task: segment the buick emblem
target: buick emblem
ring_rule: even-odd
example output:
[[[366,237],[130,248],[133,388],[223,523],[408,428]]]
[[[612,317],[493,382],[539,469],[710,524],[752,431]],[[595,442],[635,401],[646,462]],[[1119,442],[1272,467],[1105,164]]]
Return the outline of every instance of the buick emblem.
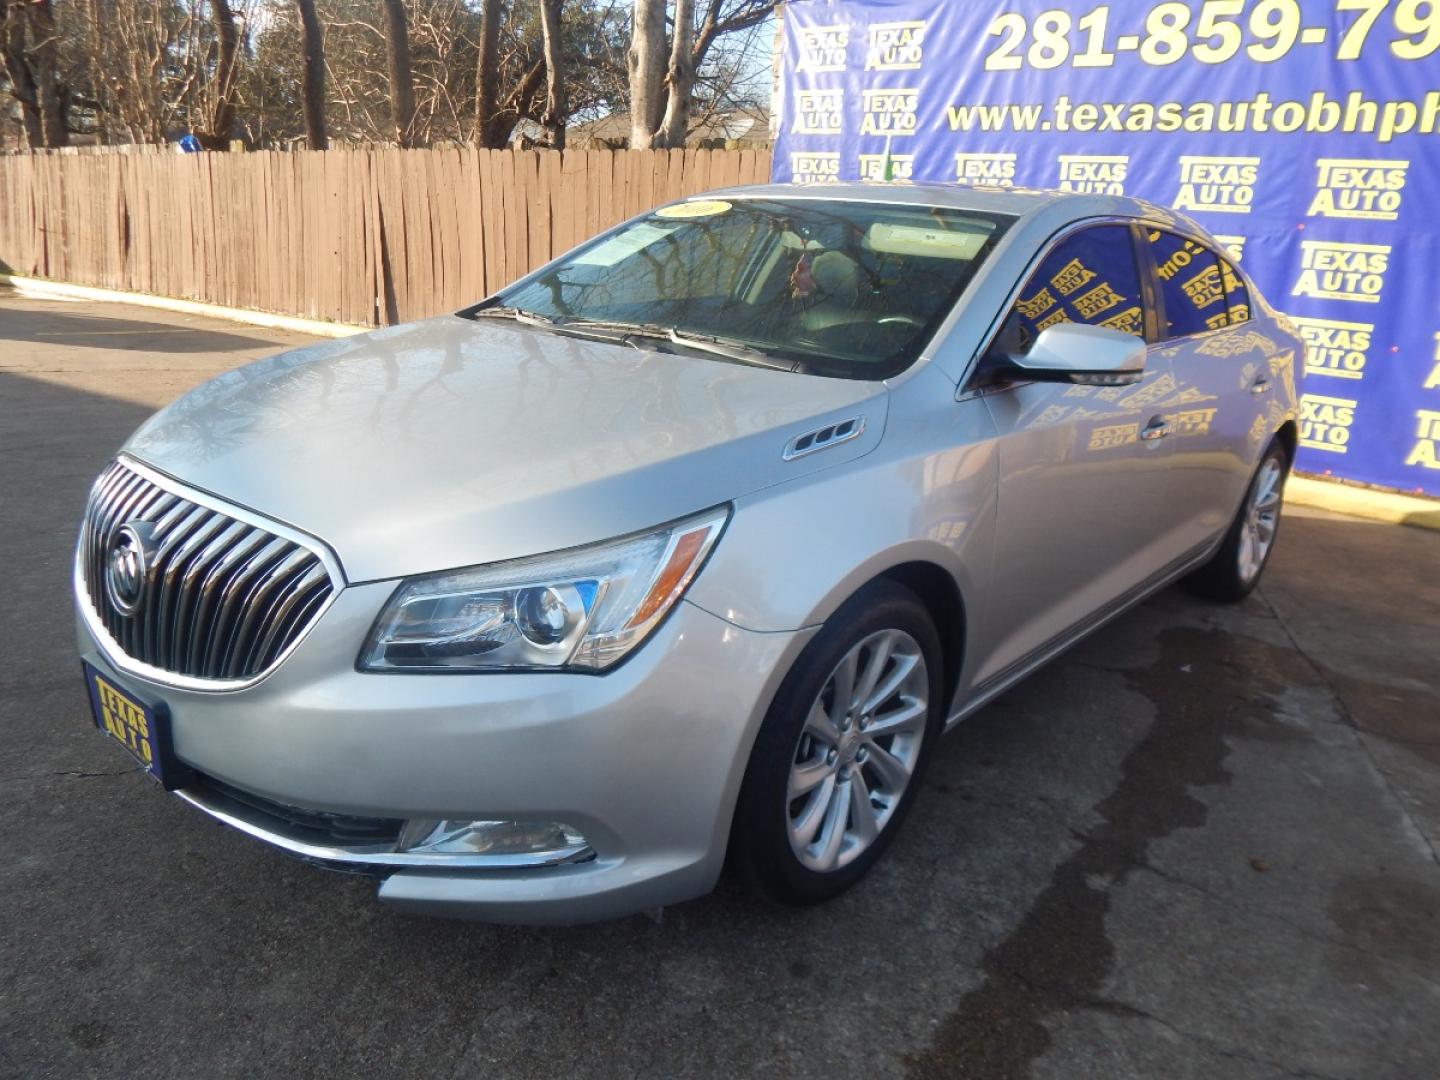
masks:
[[[153,551],[153,527],[147,522],[131,522],[120,525],[112,532],[106,555],[105,579],[108,598],[114,609],[122,616],[133,616],[143,603],[149,576]]]

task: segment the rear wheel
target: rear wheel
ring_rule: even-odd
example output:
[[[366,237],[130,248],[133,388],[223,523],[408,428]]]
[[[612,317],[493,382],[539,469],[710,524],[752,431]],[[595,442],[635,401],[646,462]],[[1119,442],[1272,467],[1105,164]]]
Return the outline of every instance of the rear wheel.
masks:
[[[869,586],[835,613],[805,650],[782,685],[757,738],[737,807],[732,839],[732,857],[755,886],[773,899],[796,905],[825,901],[854,884],[887,849],[915,794],[940,726],[941,654],[937,631],[923,604],[910,591],[887,581]]]
[[[1258,582],[1272,552],[1278,532],[1283,501],[1283,492],[1289,469],[1288,454],[1278,442],[1271,442],[1253,477],[1245,499],[1219,549],[1211,560],[1188,577],[1185,583],[1191,591],[1211,599],[1229,602],[1239,601],[1249,594]]]

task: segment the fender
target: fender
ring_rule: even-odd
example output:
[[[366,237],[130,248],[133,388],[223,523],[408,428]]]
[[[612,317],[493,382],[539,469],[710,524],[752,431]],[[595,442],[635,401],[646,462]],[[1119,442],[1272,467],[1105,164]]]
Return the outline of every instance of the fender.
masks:
[[[927,366],[931,376],[907,380],[892,393],[918,398],[891,412],[910,417],[904,430],[888,429],[879,448],[865,457],[737,499],[733,518],[706,568],[691,587],[688,601],[749,631],[786,632],[818,626],[863,585],[897,566],[917,562],[934,564],[950,575],[967,601],[984,593],[977,587],[991,566],[998,468],[992,419],[979,399],[953,400],[953,387],[937,368]],[[983,647],[982,612],[967,606],[967,655]]]

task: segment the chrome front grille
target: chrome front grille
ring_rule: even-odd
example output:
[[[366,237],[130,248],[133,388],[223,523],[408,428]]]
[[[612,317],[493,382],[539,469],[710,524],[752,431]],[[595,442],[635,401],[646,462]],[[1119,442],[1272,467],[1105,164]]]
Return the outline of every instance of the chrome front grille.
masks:
[[[117,647],[132,660],[174,675],[220,683],[253,679],[269,670],[306,631],[337,588],[325,557],[297,538],[202,502],[169,489],[166,479],[117,460],[103,473],[92,490],[81,531],[78,570],[94,614]],[[107,588],[107,565],[112,539],[122,526],[146,524],[149,548],[139,602],[130,616],[119,612]]]

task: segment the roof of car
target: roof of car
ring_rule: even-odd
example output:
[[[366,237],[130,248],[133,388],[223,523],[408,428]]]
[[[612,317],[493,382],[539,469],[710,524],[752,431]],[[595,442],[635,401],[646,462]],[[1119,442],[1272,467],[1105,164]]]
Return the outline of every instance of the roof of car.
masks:
[[[809,185],[771,184],[734,187],[706,193],[704,197],[763,198],[782,200],[832,200],[927,206],[1021,215],[1044,207],[1064,203],[1075,219],[1107,215],[1147,216],[1161,209],[1144,201],[1126,196],[1081,194],[1051,190],[978,186],[958,183],[913,183],[841,182]],[[1168,217],[1172,212],[1160,211]]]

